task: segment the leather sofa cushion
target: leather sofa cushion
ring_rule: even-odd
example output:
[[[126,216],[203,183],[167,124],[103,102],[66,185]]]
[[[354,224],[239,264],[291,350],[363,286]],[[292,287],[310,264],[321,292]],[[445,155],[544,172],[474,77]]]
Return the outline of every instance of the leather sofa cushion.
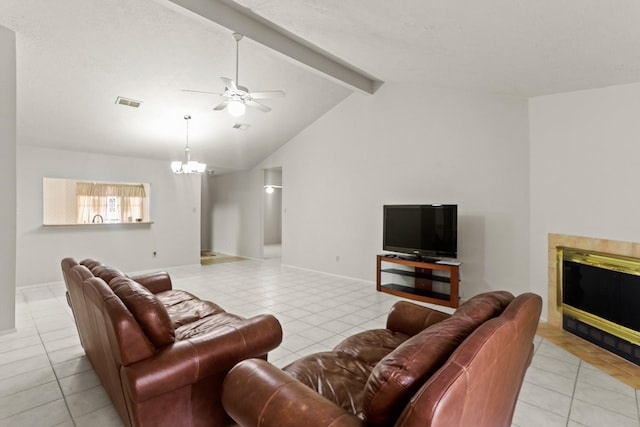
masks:
[[[213,302],[200,299],[188,292],[180,290],[169,290],[155,294],[158,299],[166,309],[173,325],[176,330],[182,326],[196,321],[215,314],[223,313],[226,311]]]
[[[94,260],[89,258],[87,259],[82,260],[78,263],[81,265],[83,265],[89,269],[90,271],[95,267],[99,265],[102,265],[102,263],[96,260]]]
[[[108,284],[116,277],[126,277],[126,275],[121,271],[111,267],[103,265],[97,265],[91,269],[92,274],[97,277],[99,277],[103,280]]]
[[[401,333],[392,331],[388,329],[377,329],[364,331],[353,335],[345,339],[334,347],[333,351],[345,354],[365,362],[375,364],[405,341],[411,336]]]
[[[147,289],[136,282],[126,277],[116,277],[109,284],[112,289],[133,315],[140,326],[152,344],[156,347],[160,347],[175,342],[175,331],[171,320],[165,308],[158,298]]]
[[[285,371],[321,395],[354,414],[361,412],[365,385],[374,366],[384,357],[410,337],[406,335],[385,329],[363,331],[347,338],[337,345],[332,352],[317,353],[302,358],[285,367]]]
[[[503,312],[505,308],[509,305],[514,298],[512,294],[506,291],[495,291],[495,292],[479,294],[473,297],[463,304],[454,312],[453,316],[467,316],[474,320],[478,325],[489,319],[497,316]]]
[[[192,338],[211,332],[224,326],[236,324],[246,319],[234,314],[223,312],[206,317],[183,325],[175,330],[176,341],[178,341]]]
[[[346,410],[355,414],[362,411],[364,386],[375,364],[367,363],[343,353],[333,352],[322,352],[309,355],[295,361],[287,366],[283,370],[324,397]]]
[[[476,325],[471,319],[465,316],[448,318],[429,327],[406,341],[380,361],[374,368],[365,385],[361,416],[370,426],[383,426],[392,425],[407,404],[410,399],[431,375],[441,367],[464,339],[475,329]]]

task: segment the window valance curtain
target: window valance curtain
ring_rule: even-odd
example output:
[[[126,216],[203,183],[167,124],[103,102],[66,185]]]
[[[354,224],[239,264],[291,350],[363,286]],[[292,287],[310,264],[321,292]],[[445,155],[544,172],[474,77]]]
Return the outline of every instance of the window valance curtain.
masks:
[[[145,203],[146,193],[143,184],[92,183],[88,182],[76,182],[77,213],[77,223],[107,222],[126,222],[141,221],[145,216]]]
[[[121,197],[133,197],[144,198],[147,196],[143,184],[106,184],[100,183],[78,182],[76,186],[76,194],[80,196],[106,197],[110,196]]]

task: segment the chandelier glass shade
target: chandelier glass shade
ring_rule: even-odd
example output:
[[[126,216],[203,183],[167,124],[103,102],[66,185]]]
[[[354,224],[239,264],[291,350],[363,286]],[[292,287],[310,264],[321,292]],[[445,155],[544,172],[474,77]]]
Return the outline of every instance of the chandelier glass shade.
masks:
[[[185,115],[184,118],[186,122],[187,130],[186,135],[185,162],[179,161],[175,161],[171,162],[171,167],[172,171],[176,174],[201,174],[205,172],[206,168],[206,164],[191,160],[190,156],[189,139],[188,135],[190,115]]]

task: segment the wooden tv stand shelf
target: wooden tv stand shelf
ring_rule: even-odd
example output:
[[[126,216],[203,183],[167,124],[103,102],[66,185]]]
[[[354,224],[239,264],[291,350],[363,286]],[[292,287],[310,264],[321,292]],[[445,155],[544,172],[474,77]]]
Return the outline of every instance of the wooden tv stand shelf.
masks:
[[[456,308],[459,304],[459,267],[461,263],[453,261],[423,261],[408,256],[392,255],[377,255],[376,288],[379,291],[410,299]],[[382,273],[391,274],[394,279],[402,279],[403,284],[390,283],[382,284]],[[438,288],[439,283],[449,284],[449,293],[441,292]],[[382,268],[382,263],[398,264],[406,268]],[[445,272],[443,274],[433,274],[437,271]]]

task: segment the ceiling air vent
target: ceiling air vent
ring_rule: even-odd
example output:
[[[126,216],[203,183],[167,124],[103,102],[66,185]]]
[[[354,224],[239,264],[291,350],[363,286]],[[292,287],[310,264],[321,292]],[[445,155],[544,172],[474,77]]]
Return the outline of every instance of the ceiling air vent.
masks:
[[[142,102],[118,96],[115,103],[121,105],[137,108],[139,107]]]
[[[234,124],[232,128],[235,129],[241,130],[245,131],[249,129],[250,125],[246,124],[237,123],[235,124]]]

